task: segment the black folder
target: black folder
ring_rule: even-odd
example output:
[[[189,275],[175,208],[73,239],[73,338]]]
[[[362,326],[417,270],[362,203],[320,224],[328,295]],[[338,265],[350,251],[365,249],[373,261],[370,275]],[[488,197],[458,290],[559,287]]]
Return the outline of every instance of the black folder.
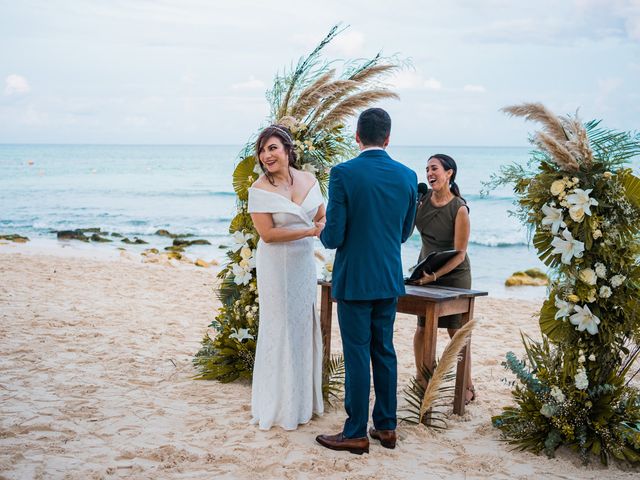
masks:
[[[433,252],[429,253],[426,257],[409,270],[412,272],[411,276],[405,279],[405,283],[413,283],[420,279],[425,273],[432,274],[448,262],[452,258],[460,252],[456,250],[445,250],[447,251]]]

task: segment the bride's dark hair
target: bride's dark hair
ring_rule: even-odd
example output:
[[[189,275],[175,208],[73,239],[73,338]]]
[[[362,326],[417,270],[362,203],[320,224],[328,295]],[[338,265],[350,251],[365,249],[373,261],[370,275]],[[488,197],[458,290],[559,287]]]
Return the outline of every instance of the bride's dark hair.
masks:
[[[273,177],[259,160],[259,155],[267,140],[272,137],[277,137],[282,143],[287,154],[289,162],[288,165],[289,168],[293,167],[294,169],[297,161],[297,157],[295,151],[293,138],[289,130],[285,126],[273,124],[267,127],[260,133],[256,141],[255,148],[255,157],[261,168],[268,180],[273,185],[275,185]],[[291,179],[291,184],[293,184],[293,176],[290,175]]]
[[[458,186],[455,182],[455,178],[457,174],[457,165],[453,158],[448,155],[444,154],[437,153],[430,156],[429,159],[434,158],[438,159],[442,165],[445,171],[454,170],[450,180],[450,188],[452,193],[456,196],[462,199],[466,204],[466,200],[462,197]]]

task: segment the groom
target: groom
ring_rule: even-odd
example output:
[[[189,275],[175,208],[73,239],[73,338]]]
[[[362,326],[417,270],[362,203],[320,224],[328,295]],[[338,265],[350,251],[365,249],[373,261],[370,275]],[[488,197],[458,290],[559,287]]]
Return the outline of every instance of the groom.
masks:
[[[405,293],[401,260],[401,245],[411,234],[416,207],[417,177],[413,171],[390,158],[385,149],[389,142],[391,120],[387,112],[379,108],[372,108],[363,112],[358,119],[356,140],[361,150],[359,157],[333,167],[330,174],[327,222],[320,238],[326,248],[337,249],[332,273],[332,295],[336,299],[345,363],[345,409],[348,417],[341,432],[335,435],[320,435],[315,439],[326,448],[360,454],[370,451],[367,427],[369,413],[370,365],[373,371],[375,402],[372,414],[373,426],[368,433],[386,448],[394,448],[396,443],[397,363],[393,342],[393,327],[396,311],[397,297]]]

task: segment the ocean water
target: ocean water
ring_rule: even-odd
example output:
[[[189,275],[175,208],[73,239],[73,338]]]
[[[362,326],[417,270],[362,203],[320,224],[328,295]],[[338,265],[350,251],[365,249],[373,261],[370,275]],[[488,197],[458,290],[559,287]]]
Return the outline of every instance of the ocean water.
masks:
[[[0,234],[18,233],[31,238],[56,242],[54,230],[96,227],[132,238],[136,236],[150,242],[145,246],[127,246],[118,239],[109,244],[95,244],[84,248],[106,249],[120,246],[139,251],[150,246],[165,247],[171,240],[154,235],[157,229],[166,229],[174,233],[187,233],[209,240],[213,245],[193,247],[187,250],[194,257],[224,260],[224,245],[229,243],[228,225],[234,214],[236,200],[230,180],[241,146],[125,145],[0,145]],[[527,241],[527,231],[507,212],[514,208],[511,189],[503,188],[483,198],[480,194],[482,184],[503,165],[514,162],[525,163],[529,157],[527,148],[473,147],[435,147],[395,146],[388,149],[391,155],[417,172],[419,181],[425,181],[426,159],[432,153],[448,153],[458,162],[457,182],[470,207],[471,235],[468,251],[472,266],[474,288],[488,290],[491,295],[529,298],[544,295],[543,288],[504,288],[504,279],[514,271],[534,267],[544,268]],[[403,263],[406,270],[416,262],[420,248],[420,237],[415,233],[403,247]]]

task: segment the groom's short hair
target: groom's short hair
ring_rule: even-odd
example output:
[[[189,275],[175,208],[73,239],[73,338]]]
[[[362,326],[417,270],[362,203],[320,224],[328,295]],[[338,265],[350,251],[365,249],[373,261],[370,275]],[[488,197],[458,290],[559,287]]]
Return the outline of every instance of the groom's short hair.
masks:
[[[389,137],[391,128],[391,119],[388,113],[384,110],[380,108],[369,108],[361,113],[358,119],[357,126],[357,132],[361,142],[364,146],[383,146],[385,140]]]

